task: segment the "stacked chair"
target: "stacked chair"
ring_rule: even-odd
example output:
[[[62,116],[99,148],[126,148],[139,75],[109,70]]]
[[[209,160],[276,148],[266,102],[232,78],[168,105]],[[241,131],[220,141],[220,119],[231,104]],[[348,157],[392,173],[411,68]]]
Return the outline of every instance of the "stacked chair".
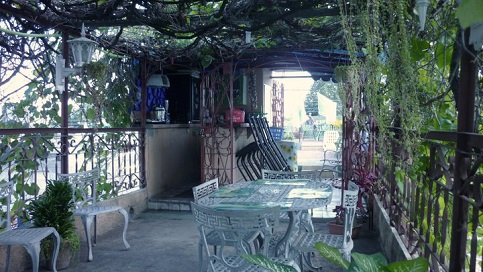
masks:
[[[268,123],[265,117],[259,117],[251,116],[249,119],[255,141],[249,144],[240,150],[235,155],[238,168],[245,180],[255,180],[261,178],[261,169],[267,169],[277,171],[289,171],[290,167],[271,133]]]
[[[267,169],[271,170],[280,171],[289,171],[290,167],[287,162],[272,135],[269,128],[268,123],[265,117],[255,117],[253,116],[249,118],[250,125],[252,129],[255,141],[260,151],[263,161],[260,165]]]
[[[260,150],[256,142],[252,142],[240,150],[235,154],[237,165],[245,181],[251,180],[255,180],[261,178],[261,173],[260,169],[262,168],[263,160]]]

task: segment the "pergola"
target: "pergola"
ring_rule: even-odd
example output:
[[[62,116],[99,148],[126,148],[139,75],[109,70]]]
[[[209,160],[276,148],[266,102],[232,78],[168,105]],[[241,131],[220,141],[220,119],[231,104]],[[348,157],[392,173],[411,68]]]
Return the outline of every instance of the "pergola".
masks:
[[[314,78],[330,79],[336,66],[349,64],[341,21],[341,13],[349,12],[350,6],[346,4],[344,12],[340,10],[338,1],[272,1],[268,0],[222,1],[121,1],[117,0],[95,1],[65,1],[61,0],[43,1],[16,0],[0,2],[0,14],[3,19],[1,27],[10,30],[1,36],[2,68],[15,71],[26,60],[41,60],[47,63],[54,63],[47,55],[31,55],[27,49],[30,41],[23,36],[38,37],[50,52],[57,51],[56,42],[63,41],[62,52],[67,60],[66,41],[71,37],[78,37],[82,23],[88,28],[87,37],[97,42],[102,49],[110,53],[130,56],[143,62],[145,79],[150,72],[149,67],[175,67],[179,65],[199,70],[207,69],[235,61],[240,64],[239,68],[262,67],[284,69],[297,69],[309,71]],[[443,162],[432,161],[433,179],[438,180],[443,174],[454,179],[450,187],[445,190],[445,209],[451,205],[453,213],[450,245],[443,245],[451,248],[449,271],[461,271],[465,266],[466,239],[468,234],[467,221],[473,216],[473,227],[478,224],[478,207],[474,204],[473,215],[468,213],[469,202],[481,202],[481,196],[471,194],[470,190],[475,184],[481,188],[481,176],[477,179],[468,178],[468,174],[474,174],[481,164],[481,153],[475,163],[469,154],[474,149],[481,149],[481,135],[474,135],[475,102],[477,70],[474,50],[462,50],[459,63],[452,64],[452,72],[459,73],[459,82],[454,81],[450,83],[458,104],[458,130],[452,133],[436,132],[430,133],[431,139],[454,142],[456,147],[454,161],[447,165]],[[426,193],[408,186],[403,193],[393,181],[385,187],[390,208],[395,209],[396,225],[408,227],[404,231],[418,231],[411,221],[405,225],[404,203],[420,202],[424,206],[425,197],[414,199],[412,194]],[[475,238],[471,248],[471,265],[475,265],[477,257],[482,257],[477,248],[477,229],[470,230]],[[431,232],[427,231],[423,252],[429,257]],[[432,257],[445,265],[449,264],[444,253],[438,256],[431,251]],[[440,219],[437,211],[428,210],[427,221]],[[353,32],[357,44],[364,41],[363,32]],[[470,34],[466,28],[461,36],[466,40]],[[409,1],[407,11],[412,11],[413,1]],[[63,105],[67,104],[67,91],[63,96]],[[397,193],[405,194],[406,199],[398,199]],[[447,223],[442,223],[444,231],[448,231]],[[429,201],[439,202],[429,195]],[[448,196],[454,193],[454,199]],[[445,233],[442,240],[447,238]],[[64,120],[63,127],[67,126]]]
[[[145,83],[150,75],[161,67],[165,70],[190,69],[194,71],[210,71],[228,63],[236,63],[236,69],[248,69],[263,68],[308,71],[314,79],[330,80],[333,76],[335,67],[348,64],[350,60],[344,45],[340,22],[340,10],[336,1],[329,2],[321,1],[40,1],[36,2],[22,1],[9,1],[0,4],[0,9],[11,34],[4,36],[10,45],[3,58],[7,62],[23,61],[35,59],[54,64],[50,54],[31,56],[22,49],[29,43],[29,39],[18,39],[19,34],[25,34],[30,37],[38,35],[47,48],[56,52],[60,41],[60,52],[69,67],[69,52],[67,40],[78,36],[82,25],[86,26],[86,37],[97,42],[99,49],[108,54],[128,56],[141,62],[140,78]],[[61,97],[62,105],[62,127],[68,127],[68,110],[69,88],[67,80]],[[227,88],[225,96],[232,97],[232,88]],[[142,106],[141,115],[145,121],[147,114]],[[66,162],[62,165],[63,173],[68,167]],[[141,122],[144,129],[145,122]]]
[[[87,27],[87,37],[96,41],[102,49],[117,54],[127,55],[159,65],[160,64],[187,63],[195,67],[200,65],[208,53],[215,62],[236,58],[242,59],[263,57],[272,52],[281,52],[283,58],[304,59],[303,55],[286,54],[300,50],[311,59],[325,59],[324,50],[344,49],[337,1],[106,1],[58,1],[4,1],[0,6],[2,17],[10,19],[4,23],[9,24],[8,28],[19,33],[38,34],[42,35],[54,31],[62,33],[66,36],[79,36],[81,23]],[[21,47],[25,41],[12,39],[11,44],[12,51],[21,54]],[[301,62],[283,66],[303,67],[305,63]]]

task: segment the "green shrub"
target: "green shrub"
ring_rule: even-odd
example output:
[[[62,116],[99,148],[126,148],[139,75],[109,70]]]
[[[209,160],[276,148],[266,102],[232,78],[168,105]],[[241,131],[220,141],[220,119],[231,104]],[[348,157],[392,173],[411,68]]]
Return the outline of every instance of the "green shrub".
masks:
[[[54,227],[57,231],[62,239],[67,241],[73,250],[77,251],[80,247],[80,240],[75,231],[75,220],[73,214],[73,210],[75,209],[75,205],[72,199],[72,188],[68,181],[52,181],[47,181],[46,191],[37,199],[31,202],[28,207],[28,211],[33,221],[33,225],[36,227]],[[50,252],[52,247],[52,241],[46,240],[42,244],[42,248],[44,252]]]

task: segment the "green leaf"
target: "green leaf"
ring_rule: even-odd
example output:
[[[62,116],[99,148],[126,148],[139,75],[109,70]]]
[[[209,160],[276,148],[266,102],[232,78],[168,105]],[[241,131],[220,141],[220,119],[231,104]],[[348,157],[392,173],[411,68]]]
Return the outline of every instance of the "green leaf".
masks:
[[[379,263],[380,259],[378,256],[378,258],[374,258],[370,255],[363,254],[357,253],[352,253],[352,262],[358,267],[360,271],[365,271],[369,272],[374,271],[381,271],[383,268],[384,264]]]
[[[476,23],[483,21],[483,0],[464,0],[458,7],[456,12],[456,16],[460,23],[463,28],[467,28]]]
[[[214,58],[210,55],[206,55],[202,58],[201,62],[202,66],[206,68],[207,67],[212,63],[213,59]]]
[[[430,43],[426,40],[419,39],[415,37],[411,39],[411,52],[410,50],[412,60],[416,62],[421,60],[425,57],[426,53],[430,46]]]
[[[428,271],[429,267],[429,263],[425,258],[421,257],[415,259],[396,262],[390,264],[386,267],[390,270],[388,271],[399,272],[424,272]]]
[[[277,262],[274,261],[261,254],[254,255],[246,254],[241,254],[241,255],[245,260],[249,262],[270,270],[274,272],[295,272],[297,271],[294,267]]]
[[[322,242],[316,242],[314,247],[321,255],[322,256],[331,262],[341,267],[346,270],[350,267],[350,262],[346,260],[337,248],[333,247],[330,246]]]
[[[95,110],[93,108],[89,108],[87,111],[86,116],[87,114],[87,119],[91,120],[95,120],[96,118]]]
[[[436,50],[435,53],[437,60],[438,67],[442,69],[449,65],[451,61],[453,51],[451,46],[445,46],[442,42],[438,42],[436,46]]]
[[[29,195],[35,195],[35,193],[39,191],[40,188],[39,187],[37,184],[33,183],[34,184],[25,184],[23,190],[24,188],[24,192]]]

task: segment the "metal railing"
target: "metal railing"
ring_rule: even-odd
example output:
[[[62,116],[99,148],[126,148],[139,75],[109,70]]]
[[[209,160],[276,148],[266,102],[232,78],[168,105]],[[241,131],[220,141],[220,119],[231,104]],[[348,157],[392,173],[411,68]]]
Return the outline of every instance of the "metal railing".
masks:
[[[413,179],[405,177],[397,182],[395,176],[396,168],[389,166],[383,167],[379,164],[379,170],[386,173],[393,173],[388,178],[380,179],[377,189],[377,193],[389,215],[393,227],[397,230],[410,254],[414,256],[423,256],[429,260],[432,271],[450,271],[452,262],[456,262],[467,271],[482,271],[483,245],[483,234],[480,220],[483,216],[482,208],[483,204],[482,188],[483,182],[483,146],[483,135],[466,135],[471,146],[471,152],[465,152],[456,148],[456,133],[434,133],[427,138],[427,154],[419,154],[425,157],[429,166],[426,172]],[[456,163],[458,155],[463,157],[463,164]],[[463,254],[454,254],[455,251],[464,251]],[[458,235],[468,239],[456,239]],[[466,258],[454,258],[458,255]],[[417,164],[410,167],[418,167]]]
[[[68,165],[67,172],[71,173],[84,170],[88,170],[96,167],[101,169],[101,179],[99,183],[100,195],[101,200],[125,194],[145,187],[144,167],[141,159],[144,142],[139,131],[135,129],[68,129],[68,133],[63,129],[0,129],[0,182],[13,181],[16,189],[14,195],[15,199],[24,203],[36,198],[43,192],[47,180],[54,180],[61,171],[61,164]]]

